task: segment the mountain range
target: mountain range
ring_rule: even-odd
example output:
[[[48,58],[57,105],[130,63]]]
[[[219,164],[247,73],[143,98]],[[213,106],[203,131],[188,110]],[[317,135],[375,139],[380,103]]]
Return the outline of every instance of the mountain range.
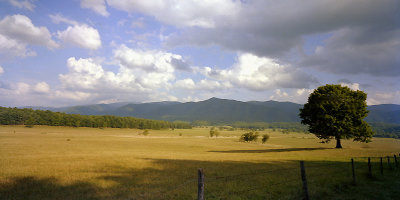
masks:
[[[55,108],[31,107],[35,109],[57,111],[71,114],[92,115],[105,115],[128,116],[150,119],[160,120],[175,121],[179,120],[184,121],[206,121],[216,123],[231,123],[239,121],[248,122],[301,122],[298,116],[299,110],[304,105],[290,102],[264,101],[251,101],[245,102],[233,100],[214,98],[197,102],[188,102],[184,103],[171,101],[147,103],[127,103],[99,104],[78,106]],[[369,114],[365,121],[369,122],[378,122],[396,124],[400,124],[400,105],[391,104],[376,105],[368,106]]]

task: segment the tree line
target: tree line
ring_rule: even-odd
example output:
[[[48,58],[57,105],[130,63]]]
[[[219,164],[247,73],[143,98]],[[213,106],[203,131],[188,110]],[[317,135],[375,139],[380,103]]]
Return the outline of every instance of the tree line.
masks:
[[[157,120],[142,119],[131,117],[122,117],[107,115],[97,116],[99,115],[90,115],[68,114],[60,112],[56,112],[39,110],[35,110],[28,108],[21,109],[17,108],[12,108],[0,107],[0,125],[23,125],[30,126],[37,125],[60,126],[78,127],[109,128],[126,128],[149,129],[155,130],[172,128],[183,129],[188,129],[192,128],[191,124],[184,121],[172,122]]]

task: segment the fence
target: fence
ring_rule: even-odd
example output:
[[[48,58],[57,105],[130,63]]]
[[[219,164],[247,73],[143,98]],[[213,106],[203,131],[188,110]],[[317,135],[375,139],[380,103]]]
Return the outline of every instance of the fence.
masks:
[[[200,168],[197,172],[197,178],[190,179],[183,182],[166,190],[154,192],[152,196],[156,199],[196,199],[200,200],[209,199],[290,199],[319,199],[324,197],[317,197],[316,194],[322,194],[334,183],[336,186],[350,184],[357,188],[357,184],[381,177],[387,172],[396,170],[400,168],[398,158],[400,154],[384,157],[358,157],[352,158],[347,162],[324,162],[300,161],[298,167],[292,166],[292,167],[267,170],[238,174],[223,176],[208,176],[206,171]]]

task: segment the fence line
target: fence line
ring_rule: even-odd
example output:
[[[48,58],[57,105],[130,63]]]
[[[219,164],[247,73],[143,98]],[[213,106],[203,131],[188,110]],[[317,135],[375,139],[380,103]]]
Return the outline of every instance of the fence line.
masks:
[[[356,157],[349,159],[349,162],[333,163],[329,161],[329,163],[310,163],[306,161],[300,161],[300,170],[296,167],[292,167],[268,170],[223,176],[207,176],[205,171],[199,168],[198,173],[198,178],[189,179],[176,186],[163,190],[153,192],[153,195],[157,196],[161,199],[167,198],[171,193],[186,187],[197,182],[197,199],[202,200],[209,196],[220,199],[228,198],[231,195],[239,195],[248,192],[265,188],[265,192],[273,186],[284,185],[295,183],[302,185],[297,189],[302,191],[303,195],[302,198],[307,200],[310,198],[308,190],[311,184],[322,180],[314,179],[317,177],[328,177],[334,175],[346,175],[346,179],[348,176],[348,182],[357,185],[357,182],[361,180],[360,177],[365,173],[369,178],[380,175],[376,172],[379,170],[382,177],[384,174],[384,169],[391,170],[395,170],[399,169],[398,159],[396,154],[393,155],[378,157]],[[213,192],[206,190],[207,184],[225,181],[241,181],[249,179],[257,175],[282,173],[293,170],[297,171],[299,177],[292,178],[280,177],[279,180],[265,178],[266,182],[255,186],[245,187],[239,190],[229,191],[224,193],[220,191]],[[385,158],[387,162],[383,162]],[[330,169],[328,170],[322,170],[320,169]]]

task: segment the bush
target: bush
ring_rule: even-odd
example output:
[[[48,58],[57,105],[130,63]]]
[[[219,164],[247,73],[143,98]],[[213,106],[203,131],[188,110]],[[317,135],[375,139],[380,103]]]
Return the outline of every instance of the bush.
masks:
[[[258,136],[258,132],[250,131],[252,132],[245,133],[241,135],[240,141],[247,142],[253,141],[257,141],[259,134]]]
[[[215,129],[214,134],[217,138],[220,134],[220,132],[216,130]]]
[[[267,142],[270,136],[268,134],[264,134],[262,137],[262,142],[263,144]]]
[[[214,129],[214,127],[212,127],[209,132],[211,138],[212,137],[213,137],[215,132]]]
[[[210,137],[216,136],[217,138],[220,134],[218,130],[216,130],[213,126],[210,130],[209,135],[210,133]]]
[[[142,134],[142,135],[146,136],[150,133],[149,132],[148,130],[144,130]]]

